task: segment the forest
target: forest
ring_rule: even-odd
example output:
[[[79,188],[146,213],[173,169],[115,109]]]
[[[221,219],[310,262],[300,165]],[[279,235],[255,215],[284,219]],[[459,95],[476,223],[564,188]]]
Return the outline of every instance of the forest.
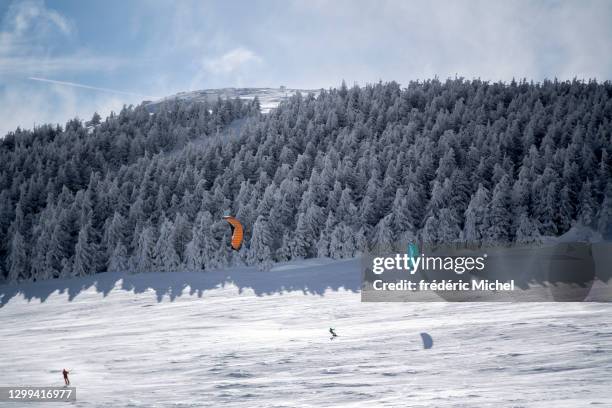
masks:
[[[72,119],[64,127],[45,125],[29,130],[17,129],[0,139],[0,283],[85,276],[107,271],[203,271],[246,263],[266,270],[274,262],[315,257],[347,258],[357,256],[372,245],[386,246],[400,240],[430,243],[472,243],[476,244],[537,243],[545,236],[559,236],[578,223],[612,239],[612,83],[591,81],[492,82],[459,79],[415,81],[404,87],[394,82],[322,90],[315,94],[296,94],[268,113],[262,115],[258,100],[219,99],[215,102],[166,101],[153,113],[144,105],[128,106],[104,119],[96,114],[89,120]],[[231,230],[221,216],[228,213],[237,217],[245,227],[245,241],[239,252],[229,248]]]

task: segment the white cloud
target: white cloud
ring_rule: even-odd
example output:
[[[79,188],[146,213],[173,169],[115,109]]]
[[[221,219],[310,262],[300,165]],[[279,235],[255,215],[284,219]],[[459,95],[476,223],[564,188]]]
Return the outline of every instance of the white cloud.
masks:
[[[48,29],[50,24],[65,34],[70,34],[73,29],[73,24],[68,20],[54,10],[47,9],[42,1],[36,1],[33,0],[16,3],[15,2],[8,14],[8,23],[12,25],[16,33],[23,33],[30,29]]]
[[[62,45],[71,40],[76,34],[75,24],[55,10],[47,8],[43,1],[33,1],[15,2],[10,6],[2,19],[0,27],[0,74],[9,75],[33,75],[44,73],[91,71],[109,71],[129,61],[119,58],[101,56],[84,49],[80,49],[69,53],[60,50]]]
[[[25,55],[35,52],[43,51],[44,44],[49,42],[58,35],[66,37],[74,32],[74,25],[67,19],[55,11],[46,8],[42,1],[25,1],[23,2],[15,2],[9,7],[2,20],[0,32],[0,57],[4,58],[17,55]]]
[[[214,59],[205,59],[203,65],[209,71],[216,74],[229,74],[250,64],[263,62],[261,58],[251,50],[241,47],[232,50]]]
[[[337,83],[344,78],[350,83],[354,80],[362,83],[382,80],[397,80],[405,84],[410,80],[429,78],[436,75],[444,79],[455,75],[493,80],[509,80],[513,77],[537,80],[556,77],[561,79],[586,78],[610,79],[612,72],[612,53],[606,51],[612,47],[612,2],[595,0],[573,1],[554,0],[550,1],[413,1],[314,0],[290,2],[295,15],[309,23],[307,32],[294,30],[295,20],[280,19],[274,29],[285,34],[271,37],[267,44],[275,46],[286,59],[295,63],[295,71],[300,70],[304,83]],[[317,60],[317,69],[303,70],[304,59]]]

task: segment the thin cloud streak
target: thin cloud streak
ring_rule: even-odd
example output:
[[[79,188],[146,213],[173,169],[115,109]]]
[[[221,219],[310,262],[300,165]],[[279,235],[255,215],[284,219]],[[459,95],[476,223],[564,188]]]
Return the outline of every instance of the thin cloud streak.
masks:
[[[32,75],[43,73],[62,72],[112,71],[122,65],[127,65],[134,62],[129,60],[111,57],[101,57],[75,54],[73,55],[60,57],[30,56],[4,57],[0,54],[0,73],[8,75],[17,75],[26,73]]]
[[[35,77],[28,77],[29,80],[42,82],[65,86],[75,87],[80,88],[98,91],[105,92],[141,97],[149,99],[160,99],[161,97],[157,96],[145,95],[131,92],[112,89],[108,88],[98,87],[82,84],[72,82],[55,80],[43,78]]]

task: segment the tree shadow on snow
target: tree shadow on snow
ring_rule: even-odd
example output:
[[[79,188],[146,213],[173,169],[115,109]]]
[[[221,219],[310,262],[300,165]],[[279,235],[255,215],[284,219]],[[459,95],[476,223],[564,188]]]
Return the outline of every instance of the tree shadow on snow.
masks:
[[[51,294],[67,294],[69,302],[82,292],[92,289],[106,297],[113,289],[136,293],[143,293],[151,290],[155,292],[157,301],[161,302],[166,298],[173,301],[182,295],[196,295],[201,298],[206,291],[227,287],[236,287],[240,293],[251,290],[258,296],[277,294],[293,291],[322,296],[327,291],[349,290],[356,293],[361,287],[361,277],[358,260],[354,259],[350,260],[334,261],[327,259],[313,259],[274,265],[271,271],[261,272],[252,267],[242,267],[206,272],[160,272],[133,274],[123,273],[102,273],[82,278],[62,279],[6,285],[0,285],[0,308],[7,304],[10,300],[20,295],[29,301],[45,302]]]

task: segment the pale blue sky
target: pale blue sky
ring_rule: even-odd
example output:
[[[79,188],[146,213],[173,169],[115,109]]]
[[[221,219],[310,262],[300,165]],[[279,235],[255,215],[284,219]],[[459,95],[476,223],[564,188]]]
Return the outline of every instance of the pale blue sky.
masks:
[[[104,115],[123,104],[189,90],[230,86],[280,86],[311,88],[335,86],[344,78],[348,84],[393,80],[405,84],[410,80],[455,76],[507,81],[513,77],[540,80],[547,77],[611,79],[612,72],[612,1],[366,1],[362,0],[246,1],[165,1],[143,0],[103,1],[53,0],[15,1],[0,0],[0,134],[19,126],[30,128],[34,123],[53,122],[63,123],[71,117],[89,118],[95,109]]]

